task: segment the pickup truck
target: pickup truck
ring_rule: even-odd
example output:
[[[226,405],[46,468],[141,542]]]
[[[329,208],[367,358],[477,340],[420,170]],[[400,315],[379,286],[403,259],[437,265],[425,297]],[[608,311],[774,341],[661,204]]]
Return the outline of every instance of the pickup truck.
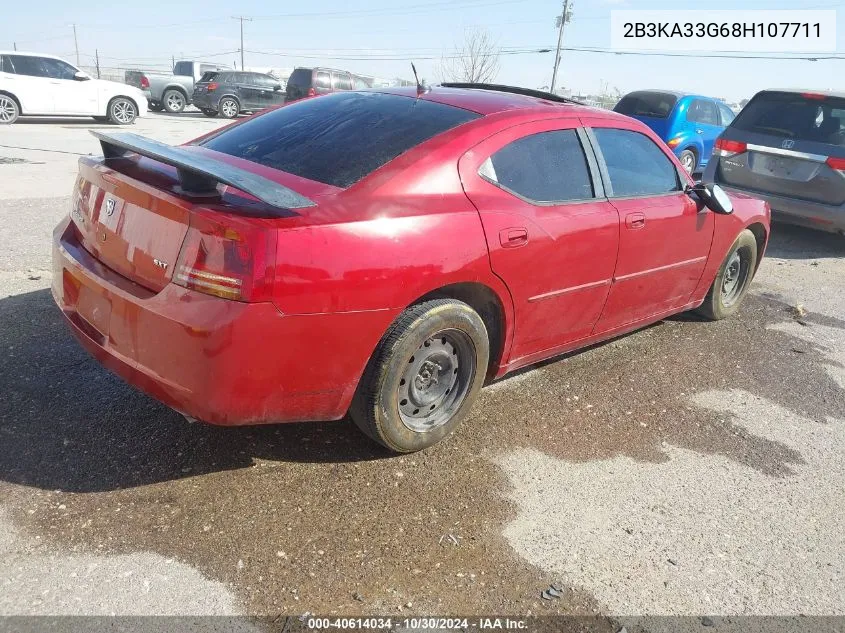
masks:
[[[148,100],[150,109],[156,111],[164,110],[171,113],[178,113],[183,111],[186,106],[190,104],[195,82],[199,81],[203,74],[210,71],[231,70],[228,66],[213,63],[194,61],[176,61],[172,74],[160,71],[134,70],[126,70],[125,75],[125,83],[140,89],[144,92]]]

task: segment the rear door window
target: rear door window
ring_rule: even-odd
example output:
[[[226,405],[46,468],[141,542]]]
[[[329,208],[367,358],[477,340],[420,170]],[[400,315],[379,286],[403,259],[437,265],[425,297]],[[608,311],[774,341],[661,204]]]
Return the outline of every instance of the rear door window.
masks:
[[[324,71],[317,71],[315,77],[314,84],[316,88],[321,88],[328,89],[331,87],[330,80],[330,76],[328,72]]]
[[[593,132],[598,142],[599,149],[606,164],[612,190],[612,197],[627,197],[661,195],[680,190],[680,183],[675,165],[653,141],[645,135],[634,131],[612,128],[593,128]]]
[[[630,116],[638,116],[656,118],[667,118],[672,111],[678,99],[676,95],[669,93],[650,91],[641,91],[628,94],[620,100],[614,108],[616,112]]]
[[[9,57],[14,66],[17,75],[21,75],[37,77],[49,77],[48,71],[43,63],[43,58],[31,56],[17,55],[10,55]]]
[[[718,106],[720,115],[720,122],[722,126],[726,126],[730,124],[734,119],[736,115],[729,107],[719,102]]]
[[[223,131],[202,143],[204,147],[309,179],[339,187],[348,187],[406,151],[438,134],[479,117],[477,113],[444,104],[381,93],[340,92],[313,99],[302,100]]]
[[[845,138],[842,114],[845,110],[845,99],[823,95],[808,96],[798,93],[762,92],[753,98],[731,124],[731,128],[743,131],[775,136],[779,138],[816,142],[845,148]]]
[[[574,201],[594,198],[594,191],[585,154],[575,129],[550,131],[534,134],[515,140],[492,155],[482,166],[479,173],[486,180],[530,202],[547,203]]]
[[[333,89],[338,90],[352,90],[352,83],[351,76],[347,73],[340,73],[332,72],[332,85]]]
[[[713,102],[702,99],[693,99],[687,112],[687,121],[709,125],[719,125],[719,117],[717,107]]]
[[[0,72],[4,72],[13,74],[15,71],[10,58],[8,55],[0,55]]]

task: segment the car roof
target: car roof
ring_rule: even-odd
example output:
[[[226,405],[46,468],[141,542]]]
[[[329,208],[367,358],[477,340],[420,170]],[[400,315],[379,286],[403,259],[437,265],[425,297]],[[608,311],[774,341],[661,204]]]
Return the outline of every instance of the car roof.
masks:
[[[421,92],[415,87],[401,87],[377,89],[380,92],[421,99],[461,108],[485,115],[508,111],[524,111],[531,110],[546,113],[559,113],[563,111],[568,115],[598,115],[609,118],[625,117],[611,111],[572,103],[563,103],[535,96],[492,89],[472,88],[456,88],[444,86],[434,86]]]
[[[845,92],[841,91],[834,91],[825,89],[779,88],[769,88],[771,89],[760,90],[757,94],[768,92],[775,92],[793,94],[814,94],[828,96],[838,98],[845,98]]]
[[[0,50],[0,55],[10,55],[25,56],[42,57],[56,59],[64,61],[67,61],[63,58],[55,55],[43,53],[32,52],[13,50]]]

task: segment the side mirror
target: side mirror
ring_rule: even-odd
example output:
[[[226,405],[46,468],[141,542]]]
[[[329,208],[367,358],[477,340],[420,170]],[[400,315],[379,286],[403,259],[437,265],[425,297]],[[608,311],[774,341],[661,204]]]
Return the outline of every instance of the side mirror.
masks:
[[[731,199],[723,189],[717,184],[705,183],[698,182],[693,186],[687,188],[687,194],[694,193],[706,207],[715,213],[727,215],[733,213],[733,205]]]
[[[73,75],[74,80],[79,81],[83,81],[90,80],[90,76],[86,73],[82,71],[78,71]]]

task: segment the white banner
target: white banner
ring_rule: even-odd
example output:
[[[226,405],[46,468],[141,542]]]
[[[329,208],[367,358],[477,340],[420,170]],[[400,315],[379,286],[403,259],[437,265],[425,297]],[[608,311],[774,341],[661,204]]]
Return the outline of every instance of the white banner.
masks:
[[[809,52],[836,52],[836,10],[612,10],[611,15],[611,47],[616,50],[704,51],[723,52],[781,52],[786,53]]]

